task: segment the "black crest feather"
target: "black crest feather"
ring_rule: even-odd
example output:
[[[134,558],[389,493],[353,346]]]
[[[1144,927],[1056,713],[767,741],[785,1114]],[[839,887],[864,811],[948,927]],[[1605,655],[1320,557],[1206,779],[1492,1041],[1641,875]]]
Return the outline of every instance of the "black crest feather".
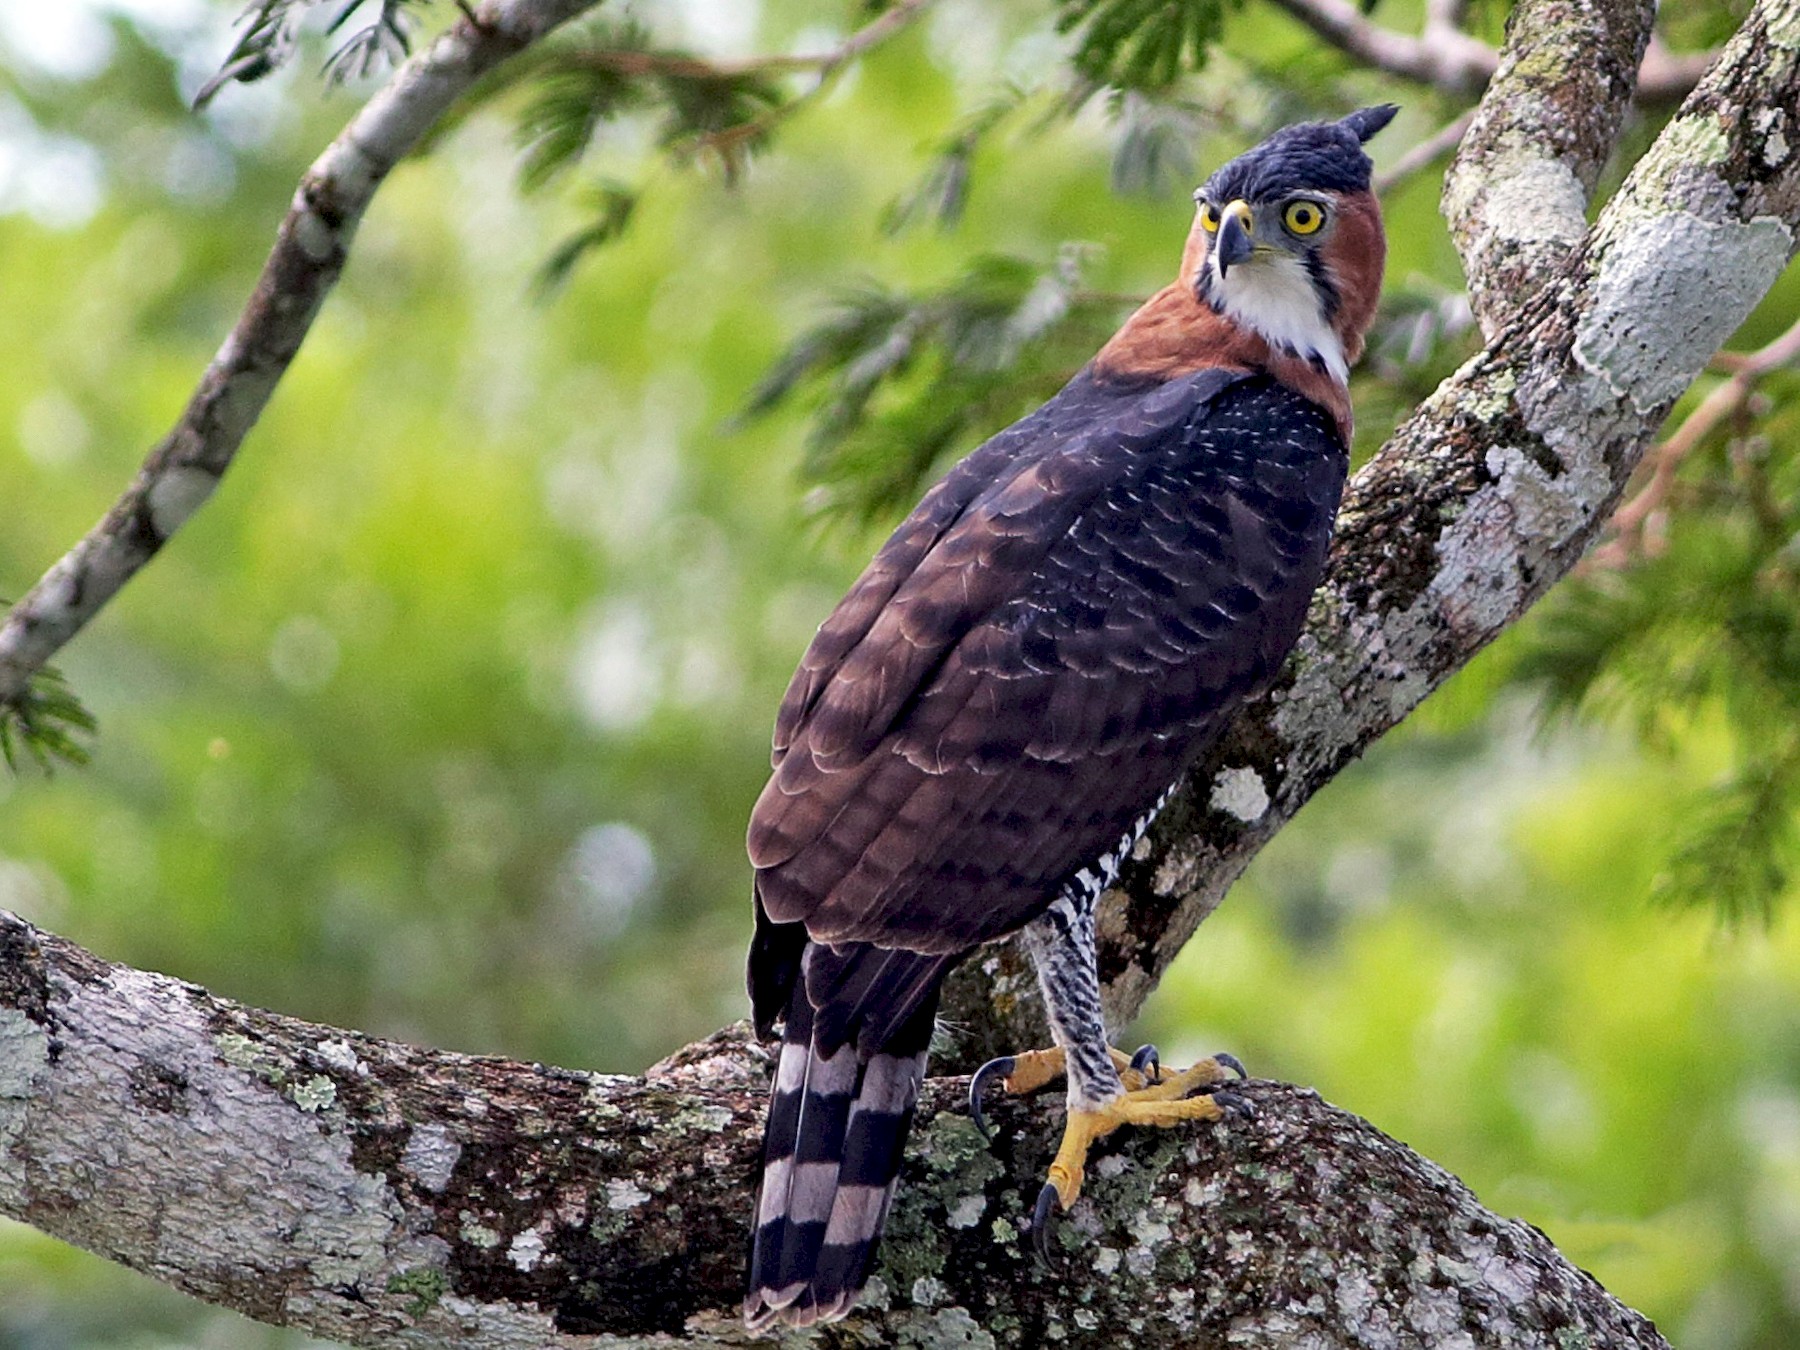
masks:
[[[1361,146],[1384,127],[1399,110],[1395,104],[1381,104],[1359,110],[1337,121],[1301,123],[1284,128],[1214,173],[1203,186],[1200,195],[1216,203],[1266,200],[1297,191],[1360,192],[1369,189],[1373,164]]]
[[[1386,127],[1399,111],[1398,104],[1386,103],[1360,109],[1342,118],[1340,124],[1353,132],[1361,143],[1365,143],[1373,136]]]

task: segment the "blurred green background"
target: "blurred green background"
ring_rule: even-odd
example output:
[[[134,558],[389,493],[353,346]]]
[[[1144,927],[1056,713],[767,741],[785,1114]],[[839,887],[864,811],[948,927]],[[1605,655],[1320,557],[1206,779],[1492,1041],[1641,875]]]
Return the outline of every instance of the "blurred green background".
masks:
[[[515,98],[476,112],[384,188],[309,342],[213,502],[60,661],[102,724],[91,768],[0,778],[0,904],[103,954],[294,1015],[462,1050],[630,1072],[743,1012],[740,956],[749,929],[742,824],[764,775],[771,713],[803,644],[893,517],[866,526],[808,508],[806,397],[746,421],[751,392],[792,341],[857,287],[943,288],[984,250],[1050,266],[1066,242],[1091,243],[1081,295],[1110,321],[1172,274],[1199,175],[1281,120],[1397,96],[1407,108],[1373,151],[1387,165],[1461,106],[1352,68],[1260,3],[1232,11],[1208,69],[1183,82],[1163,173],[1121,173],[1145,109],[1102,95],[1076,115],[1008,123],[974,154],[966,208],[952,228],[883,229],[884,212],[929,170],[931,150],[1006,89],[1055,81],[1070,48],[1044,5],[947,0],[793,116],[739,180],[672,161],[627,117],[562,185],[519,191]],[[1310,1083],[1465,1178],[1492,1208],[1526,1217],[1687,1350],[1780,1350],[1800,1343],[1800,934],[1784,905],[1794,848],[1796,421],[1791,371],[1692,460],[1657,557],[1569,585],[1325,792],[1269,849],[1169,975],[1138,1028],[1170,1058],[1229,1046],[1261,1073]],[[292,69],[193,114],[186,101],[228,50],[233,5],[196,0],[91,0],[0,9],[0,590],[16,597],[101,514],[175,416],[243,301],[299,174],[367,92],[322,89],[312,46]],[[0,1222],[0,1347],[297,1345],[298,1339],[201,1306],[21,1227]],[[1360,454],[1470,349],[1457,265],[1436,207],[1442,163],[1389,193],[1390,293],[1379,342],[1359,381]],[[862,16],[787,0],[639,7],[664,42],[726,55],[823,48]],[[643,189],[629,228],[544,296],[538,269],[587,220],[600,174]],[[1683,0],[1662,21],[1678,43],[1717,41],[1746,6]],[[1793,321],[1800,286],[1790,274],[1734,345],[1766,343]],[[1416,26],[1413,0],[1382,0],[1378,21]],[[1497,3],[1475,13],[1490,38],[1505,14]],[[997,399],[980,427],[1023,410]]]

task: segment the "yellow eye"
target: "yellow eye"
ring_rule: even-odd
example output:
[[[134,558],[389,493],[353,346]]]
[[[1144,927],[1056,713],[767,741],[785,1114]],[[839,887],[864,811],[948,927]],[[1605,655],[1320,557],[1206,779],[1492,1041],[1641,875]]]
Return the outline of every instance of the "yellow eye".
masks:
[[[1216,233],[1221,223],[1214,207],[1210,202],[1201,202],[1198,215],[1199,222],[1204,230],[1209,233]]]
[[[1297,235],[1309,235],[1318,231],[1324,222],[1324,212],[1316,203],[1305,201],[1296,201],[1287,206],[1284,213],[1284,222],[1288,230]]]

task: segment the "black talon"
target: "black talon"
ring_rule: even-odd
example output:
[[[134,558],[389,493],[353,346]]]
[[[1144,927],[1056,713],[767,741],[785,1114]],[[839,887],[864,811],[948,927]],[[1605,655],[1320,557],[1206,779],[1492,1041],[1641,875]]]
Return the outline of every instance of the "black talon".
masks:
[[[1046,1182],[1035,1201],[1032,1225],[1033,1244],[1038,1258],[1047,1265],[1052,1262],[1049,1247],[1049,1230],[1053,1211],[1061,1199],[1054,1183]]]
[[[1205,1093],[1226,1115],[1245,1121],[1254,1120],[1256,1116],[1256,1108],[1250,1100],[1234,1092],[1227,1090],[1205,1089]]]
[[[1139,1047],[1131,1058],[1129,1067],[1145,1076],[1147,1082],[1156,1083],[1161,1081],[1159,1052],[1154,1044],[1146,1044]]]
[[[1228,1052],[1217,1052],[1210,1057],[1216,1062],[1233,1070],[1240,1079],[1247,1079],[1249,1076],[1241,1060]]]
[[[986,1087],[994,1078],[1003,1078],[1013,1073],[1016,1067],[1016,1059],[1012,1056],[1003,1056],[992,1059],[979,1067],[971,1079],[969,1090],[969,1111],[972,1121],[984,1137],[991,1140],[992,1134],[984,1117],[981,1098]]]

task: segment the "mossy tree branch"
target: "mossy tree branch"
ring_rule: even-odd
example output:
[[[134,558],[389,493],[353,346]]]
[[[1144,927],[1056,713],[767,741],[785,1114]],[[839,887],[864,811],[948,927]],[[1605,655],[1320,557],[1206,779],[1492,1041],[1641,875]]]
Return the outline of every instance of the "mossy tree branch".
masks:
[[[737,1311],[768,1056],[735,1026],[636,1077],[594,1075],[415,1048],[247,1009],[177,981],[109,964],[0,911],[0,1210],[198,1296],[277,1324],[360,1345],[485,1350],[554,1346],[747,1345]],[[1049,1101],[995,1103],[996,1142],[985,1143],[965,1114],[965,1080],[935,1080],[926,1093],[871,1308],[802,1342],[813,1345],[1143,1346],[1443,1343],[1457,1332],[1518,1347],[1583,1345],[1668,1350],[1653,1327],[1560,1257],[1540,1231],[1487,1212],[1455,1178],[1308,1091],[1260,1081],[1243,1087],[1259,1111],[1252,1125],[1182,1134],[1147,1131],[1103,1151],[1089,1193],[1057,1229],[1055,1269],[1036,1263],[1024,1220],[1061,1125]]]
[[[414,1049],[238,1008],[171,980],[103,963],[12,918],[0,918],[0,1209],[250,1315],[365,1344],[539,1346],[576,1334],[730,1344],[761,1091],[758,1053],[728,1033],[639,1079],[608,1079]],[[1320,786],[1565,574],[1600,527],[1669,407],[1788,263],[1800,224],[1800,141],[1787,110],[1800,105],[1800,0],[1764,0],[1590,230],[1577,224],[1633,82],[1651,16],[1642,0],[1525,0],[1514,13],[1509,46],[1451,174],[1446,205],[1479,302],[1489,346],[1430,398],[1352,485],[1330,574],[1298,656],[1275,694],[1245,712],[1147,844],[1103,921],[1112,1011],[1127,1017],[1256,849]],[[1056,1130],[1052,1108],[999,1107],[1003,1141],[991,1152],[970,1135],[954,1081],[931,1086],[888,1256],[888,1307],[821,1335],[821,1345],[877,1338],[960,1344],[1038,1343],[1054,1322],[1071,1344],[1117,1344],[1121,1325],[1144,1343],[1346,1344],[1469,1336],[1520,1344],[1660,1345],[1653,1330],[1563,1263],[1539,1234],[1486,1214],[1442,1171],[1299,1092],[1255,1083],[1256,1125],[1124,1141],[1065,1230],[1084,1255],[1053,1277],[1036,1272],[1019,1246],[1018,1219]],[[979,1042],[1015,1047],[1041,1035],[1003,952],[963,983],[954,1014]]]

